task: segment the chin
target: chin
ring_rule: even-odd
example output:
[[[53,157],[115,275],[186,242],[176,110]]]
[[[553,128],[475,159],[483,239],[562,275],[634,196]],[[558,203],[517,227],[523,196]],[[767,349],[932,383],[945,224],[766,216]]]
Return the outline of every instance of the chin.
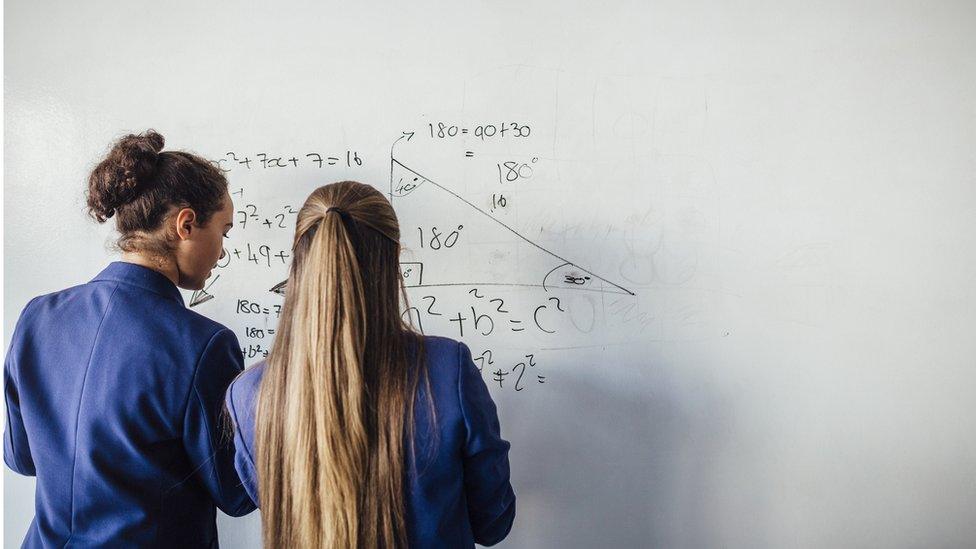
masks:
[[[195,291],[204,289],[205,285],[206,278],[196,279],[191,279],[183,277],[178,285],[178,287],[186,290]]]

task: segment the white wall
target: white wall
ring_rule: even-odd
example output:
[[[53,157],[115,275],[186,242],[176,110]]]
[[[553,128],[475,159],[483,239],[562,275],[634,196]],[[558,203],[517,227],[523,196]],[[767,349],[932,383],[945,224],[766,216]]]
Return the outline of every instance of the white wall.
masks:
[[[976,6],[965,2],[830,3],[620,2],[605,6],[579,2],[406,3],[369,7],[352,3],[108,2],[12,1],[5,5],[4,338],[29,297],[88,280],[110,260],[110,230],[84,218],[85,175],[119,134],[155,127],[173,148],[188,148],[215,159],[262,153],[299,157],[299,167],[230,171],[237,206],[254,203],[264,220],[325,182],[352,177],[389,191],[391,144],[407,130],[417,133],[394,149],[397,160],[471,202],[469,206],[429,183],[395,202],[410,260],[425,263],[425,284],[475,282],[534,284],[561,262],[499,226],[498,222],[594,275],[583,289],[478,285],[487,298],[503,298],[510,316],[497,313],[498,331],[487,337],[464,333],[475,354],[493,349],[497,367],[510,370],[528,352],[538,361],[522,391],[514,391],[511,374],[500,388],[486,372],[512,450],[513,480],[520,502],[515,528],[502,547],[895,547],[971,545],[976,537],[976,422],[972,397],[976,343]],[[274,328],[273,314],[237,315],[237,299],[281,303],[268,289],[286,274],[285,265],[262,266],[234,260],[211,289],[216,298],[195,308],[234,328],[245,345],[262,343],[246,334],[247,327]],[[426,311],[432,295],[445,317],[421,316],[426,331],[457,337],[449,316],[485,306],[464,286],[412,288],[413,303]],[[5,472],[4,541],[18,544],[32,516],[33,482]],[[291,224],[284,229],[236,227],[227,248],[287,249]],[[224,547],[259,547],[257,515],[220,521]],[[466,225],[455,248],[420,248],[417,227]],[[476,139],[475,126],[496,121],[530,124],[531,136]],[[555,296],[566,311],[543,310],[556,333],[510,331]],[[532,178],[499,184],[498,162],[531,162]],[[443,121],[471,130],[453,139],[430,138],[427,124]],[[341,157],[336,166],[313,167],[302,154]],[[495,194],[505,194],[509,205],[484,216]],[[345,151],[361,154],[363,166],[345,166]],[[636,295],[609,293],[620,285]]]

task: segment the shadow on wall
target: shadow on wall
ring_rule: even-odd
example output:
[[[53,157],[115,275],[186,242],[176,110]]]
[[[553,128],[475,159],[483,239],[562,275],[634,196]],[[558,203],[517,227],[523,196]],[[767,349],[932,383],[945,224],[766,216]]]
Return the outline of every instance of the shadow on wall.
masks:
[[[726,408],[715,395],[703,394],[708,385],[697,384],[695,395],[681,395],[668,384],[667,374],[647,364],[647,392],[600,382],[566,378],[510,408],[502,427],[504,436],[513,441],[512,458],[513,481],[518,497],[518,513],[512,533],[500,547],[577,548],[717,547],[722,545],[721,525],[709,522],[714,506],[711,492],[721,447],[726,444]],[[544,416],[538,412],[551,410],[572,411],[572,415]]]

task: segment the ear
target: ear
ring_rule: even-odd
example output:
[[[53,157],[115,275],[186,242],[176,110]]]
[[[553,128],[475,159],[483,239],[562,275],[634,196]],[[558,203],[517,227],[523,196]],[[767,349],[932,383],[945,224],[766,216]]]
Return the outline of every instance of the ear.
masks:
[[[183,208],[176,214],[176,231],[177,235],[180,240],[187,240],[191,235],[196,219],[195,211],[191,208]]]

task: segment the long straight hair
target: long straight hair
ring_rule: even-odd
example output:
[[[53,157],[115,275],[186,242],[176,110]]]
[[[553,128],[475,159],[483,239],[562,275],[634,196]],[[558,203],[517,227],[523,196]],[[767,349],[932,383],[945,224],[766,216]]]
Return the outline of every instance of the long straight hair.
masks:
[[[270,352],[258,394],[256,422],[256,440],[263,543],[265,547],[340,548],[407,547],[404,495],[405,435],[413,442],[414,400],[421,376],[428,385],[421,337],[402,321],[400,303],[405,297],[399,266],[399,226],[392,206],[378,190],[361,183],[346,181],[320,187],[311,194],[298,214],[292,261],[277,336]]]

